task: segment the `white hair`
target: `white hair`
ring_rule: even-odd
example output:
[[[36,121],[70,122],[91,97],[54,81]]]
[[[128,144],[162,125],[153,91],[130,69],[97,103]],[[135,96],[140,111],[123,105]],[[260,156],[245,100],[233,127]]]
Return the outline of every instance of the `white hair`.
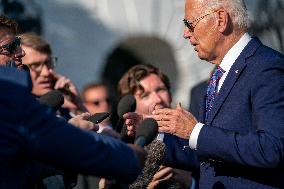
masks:
[[[212,8],[213,9],[217,9],[222,7],[226,9],[229,13],[232,19],[233,24],[238,26],[238,28],[243,29],[247,29],[248,27],[248,18],[247,9],[244,0],[203,0],[203,1],[207,6]]]

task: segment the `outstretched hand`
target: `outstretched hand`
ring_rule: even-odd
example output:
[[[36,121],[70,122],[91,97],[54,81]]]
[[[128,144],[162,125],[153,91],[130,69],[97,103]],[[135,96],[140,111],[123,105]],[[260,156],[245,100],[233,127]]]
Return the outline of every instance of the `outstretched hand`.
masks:
[[[167,108],[154,110],[152,113],[152,117],[158,122],[159,127],[159,131],[172,134],[185,139],[189,139],[189,138],[194,127],[197,123],[197,121],[195,117],[189,112],[182,108],[180,102],[175,109],[171,109]]]
[[[68,123],[69,123],[75,126],[76,127],[81,128],[79,129],[88,130],[96,131],[100,128],[99,127],[98,125],[86,120],[87,119],[91,116],[91,114],[86,112],[87,113],[83,113],[74,117],[69,120],[68,119]]]

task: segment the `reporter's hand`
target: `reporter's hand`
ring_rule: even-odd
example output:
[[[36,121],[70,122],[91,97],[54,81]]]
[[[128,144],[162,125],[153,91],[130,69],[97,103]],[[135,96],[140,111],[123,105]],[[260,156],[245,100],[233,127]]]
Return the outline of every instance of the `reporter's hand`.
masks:
[[[58,74],[54,71],[51,72],[56,82],[55,81],[54,89],[60,90],[63,94],[64,98],[64,103],[62,107],[66,108],[70,110],[74,113],[76,114],[79,113],[86,112],[87,110],[83,104],[83,103],[80,97],[77,89],[70,79],[65,76]]]
[[[65,89],[71,92],[76,96],[78,96],[78,91],[76,87],[71,81],[70,79],[65,76],[59,74],[54,72],[53,70],[52,74],[56,81],[54,87],[54,89]]]
[[[179,169],[168,167],[162,165],[158,171],[154,176],[152,180],[149,184],[147,188],[148,189],[153,189],[157,187],[159,183],[167,180],[172,179],[177,182],[185,189],[189,188],[190,185],[191,187],[192,175],[191,177],[191,172]]]
[[[153,177],[152,181],[149,184],[147,188],[148,189],[155,189],[158,185],[161,182],[171,179],[173,176],[173,168],[164,166],[160,166],[159,170],[157,171]]]
[[[99,189],[106,189],[110,188],[113,184],[115,184],[116,181],[114,180],[110,180],[103,178],[101,178],[99,182]]]
[[[72,118],[67,122],[75,126],[76,127],[77,127],[84,130],[89,130],[96,131],[100,128],[99,127],[98,125],[86,120],[86,119],[90,117],[91,115],[90,113],[86,112],[87,113],[83,113]]]
[[[125,124],[127,127],[127,135],[130,136],[135,136],[136,130],[141,124],[142,121],[148,117],[151,117],[143,114],[139,114],[135,112],[128,112],[123,115],[123,117],[125,120]]]

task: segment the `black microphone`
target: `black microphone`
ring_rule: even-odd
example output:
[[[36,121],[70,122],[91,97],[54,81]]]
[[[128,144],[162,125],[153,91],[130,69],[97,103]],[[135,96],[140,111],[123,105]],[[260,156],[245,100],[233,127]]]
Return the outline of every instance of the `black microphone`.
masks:
[[[55,111],[59,109],[64,103],[64,98],[62,94],[59,90],[53,90],[49,92],[38,98],[39,103],[50,107],[54,109]]]
[[[132,95],[127,95],[123,97],[122,97],[118,104],[117,111],[117,112],[119,119],[116,125],[116,126],[115,130],[119,133],[120,133],[124,123],[123,115],[128,112],[134,112],[136,109],[136,101],[134,96]]]
[[[157,135],[158,131],[158,124],[156,120],[152,118],[146,118],[148,119],[143,120],[140,126],[137,128],[136,133],[136,137],[134,143],[135,144],[139,146],[143,147],[147,145],[153,141]]]

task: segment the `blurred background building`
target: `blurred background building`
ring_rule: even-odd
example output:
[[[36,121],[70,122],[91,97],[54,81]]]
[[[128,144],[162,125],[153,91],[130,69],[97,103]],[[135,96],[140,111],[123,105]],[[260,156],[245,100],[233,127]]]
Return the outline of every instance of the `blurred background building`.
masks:
[[[104,80],[109,83],[114,95],[118,80],[125,71],[132,66],[139,63],[149,63],[159,67],[169,75],[173,86],[172,91],[175,102],[181,101],[184,107],[188,107],[190,89],[197,83],[208,78],[209,74],[213,67],[209,64],[199,60],[190,44],[182,37],[184,26],[182,21],[184,10],[184,0],[1,0],[1,12],[18,20],[23,31],[34,31],[43,35],[51,44],[55,55],[59,57],[58,71],[72,79],[79,89],[88,82]],[[273,48],[283,52],[283,26],[284,0],[246,0],[251,23],[251,32],[261,38],[263,43]]]

